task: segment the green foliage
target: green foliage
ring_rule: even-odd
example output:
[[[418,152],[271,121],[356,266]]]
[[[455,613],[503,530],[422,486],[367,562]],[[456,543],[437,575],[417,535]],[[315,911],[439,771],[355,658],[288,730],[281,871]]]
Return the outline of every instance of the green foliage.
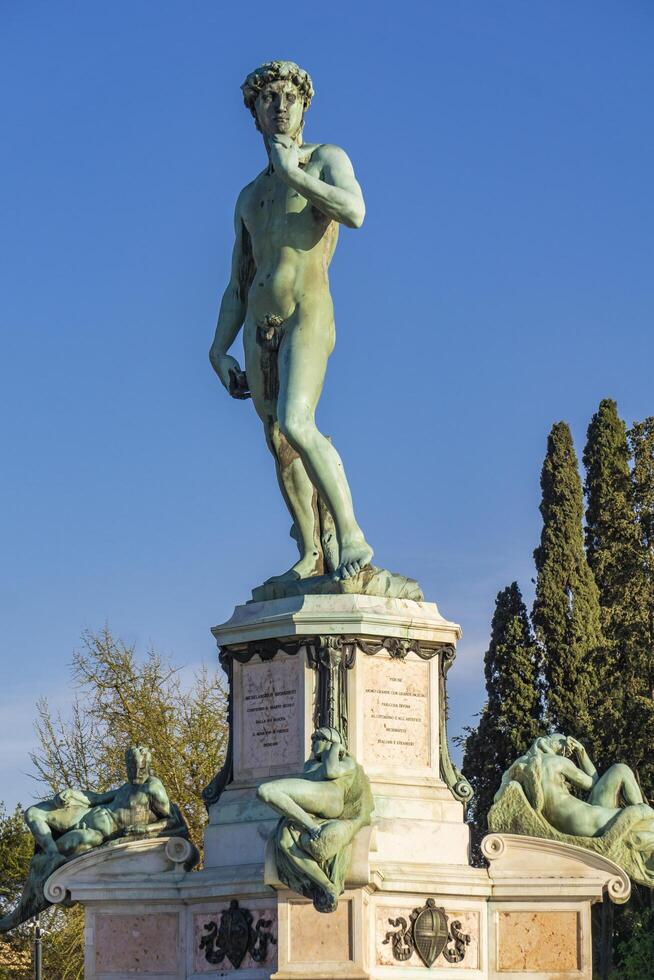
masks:
[[[646,561],[650,572],[654,563],[654,415],[639,423],[635,423],[629,433],[629,442],[633,458],[633,476],[635,505],[641,536],[641,541],[646,553]]]
[[[487,814],[502,773],[525,750],[537,731],[556,728],[585,742],[601,771],[616,761],[626,761],[636,772],[646,797],[654,798],[654,757],[650,739],[654,726],[654,416],[636,424],[627,433],[614,401],[604,398],[590,423],[583,458],[585,470],[586,524],[583,529],[583,495],[569,426],[558,422],[551,431],[541,477],[543,530],[535,558],[538,575],[532,621],[536,630],[537,653],[517,585],[499,592],[485,666],[488,699],[475,730],[467,730],[463,768],[476,793],[469,810],[473,834],[473,854],[479,858],[478,841],[485,831]],[[654,980],[654,892],[634,886],[629,904],[615,910],[614,927],[616,972],[613,980]],[[540,689],[546,707],[541,718]]]
[[[535,739],[542,731],[542,708],[540,695],[538,653],[524,603],[518,586],[515,582],[498,593],[491,629],[491,638],[484,662],[488,700],[481,714],[478,728],[469,730],[464,742],[465,752],[462,769],[476,793],[469,807],[468,818],[471,824],[474,854],[479,859],[478,845],[486,830],[486,817],[505,770]]]
[[[628,443],[625,425],[618,415],[615,400],[603,399],[589,425],[583,459],[586,472],[585,491],[587,500],[585,533],[587,556],[599,590],[604,638],[615,648],[628,637],[632,619],[629,612],[631,602],[630,587],[639,559],[639,532],[633,505]]]
[[[171,799],[180,805],[189,824],[193,840],[200,847],[206,815],[200,795],[222,764],[228,736],[226,694],[220,678],[203,669],[186,685],[180,672],[168,659],[151,650],[143,662],[137,659],[134,648],[114,639],[106,628],[99,633],[84,634],[82,650],[75,654],[73,662],[74,697],[70,717],[53,716],[46,701],[39,702],[36,727],[41,748],[31,757],[39,777],[49,792],[55,793],[68,786],[104,791],[126,782],[124,752],[132,744],[145,744],[153,750],[153,771],[163,782]]]
[[[566,422],[554,424],[548,439],[547,452],[541,475],[542,500],[540,507],[543,523],[540,545],[534,554],[538,574],[533,616],[537,639],[542,652],[549,725],[563,732],[573,733],[594,751],[597,744],[592,716],[596,687],[605,686],[602,670],[600,611],[598,590],[585,555],[582,526],[583,508],[582,488],[571,434]]]
[[[74,906],[69,909],[54,907],[41,917],[45,930],[42,942],[43,958],[43,975],[49,980],[84,980],[84,930],[85,920],[83,906]]]
[[[651,748],[651,733],[654,728],[654,417],[650,417],[641,422],[635,423],[629,433],[629,441],[633,462],[632,476],[634,506],[638,528],[640,551],[640,571],[637,588],[632,591],[641,632],[634,656],[635,660],[632,675],[639,683],[629,713],[635,717],[630,730],[633,738],[632,747],[640,780],[647,795],[654,799],[654,754]]]
[[[24,823],[21,809],[17,807],[13,813],[8,814],[4,805],[0,801],[0,916],[6,914],[19,898],[33,851],[33,840]],[[22,980],[31,977],[31,957],[32,927],[25,925],[11,934],[0,938],[0,980]]]
[[[105,791],[126,782],[124,752],[132,744],[145,744],[153,750],[153,771],[162,780],[172,800],[181,806],[196,844],[201,845],[206,814],[200,795],[222,764],[228,736],[226,694],[220,678],[203,669],[190,680],[166,658],[151,650],[143,661],[138,659],[134,649],[114,639],[107,628],[98,633],[87,633],[73,661],[72,706],[69,716],[53,715],[46,701],[38,702],[36,728],[40,748],[31,758],[46,796],[70,786]],[[42,915],[44,974],[49,980],[83,980],[83,909],[54,907]],[[24,824],[20,810],[10,816],[0,807],[0,910],[11,908],[20,894],[33,848],[32,839]],[[30,923],[14,931],[0,946],[0,980],[24,980],[17,958],[7,974],[3,974],[3,947],[7,948],[6,958],[13,950],[29,964],[33,931]],[[26,980],[32,971],[24,965]]]
[[[642,759],[634,755],[634,739],[640,731],[647,705],[634,702],[643,695],[641,659],[644,636],[643,606],[641,601],[643,582],[640,535],[635,511],[626,427],[618,415],[616,402],[605,398],[590,422],[583,459],[586,472],[585,490],[587,502],[585,535],[588,560],[599,589],[604,646],[603,674],[611,678],[610,684],[605,685],[595,709],[598,722],[597,755],[596,762],[600,768],[605,768],[617,759],[628,759],[636,770]]]
[[[638,914],[632,914],[629,918],[630,929],[627,937],[616,944],[615,953],[615,958],[619,965],[611,974],[611,980],[654,980],[654,910],[648,909]]]
[[[50,980],[83,980],[83,940],[84,914],[81,908],[65,909],[51,908],[39,917],[43,933],[43,974]],[[0,915],[5,914],[19,898],[28,870],[28,866],[34,849],[32,837],[24,823],[22,810],[18,807],[12,814],[7,814],[5,807],[0,802]],[[32,922],[26,923],[0,938],[0,980],[30,980],[33,976],[32,958],[34,927]]]
[[[4,914],[6,910],[12,906],[22,890],[22,885],[33,850],[33,840],[24,823],[22,809],[17,806],[13,813],[8,814],[3,803],[0,803],[0,914]]]

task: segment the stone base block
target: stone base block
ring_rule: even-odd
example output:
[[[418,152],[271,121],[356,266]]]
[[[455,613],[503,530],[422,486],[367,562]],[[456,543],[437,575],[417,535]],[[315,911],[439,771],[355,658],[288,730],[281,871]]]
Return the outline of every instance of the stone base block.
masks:
[[[82,902],[86,912],[86,980],[198,980],[220,977],[232,980],[404,980],[434,977],[450,980],[591,980],[590,906],[606,894],[619,903],[629,898],[629,879],[615,864],[594,852],[548,840],[493,834],[483,843],[489,869],[470,868],[462,803],[470,789],[452,764],[447,748],[445,680],[460,629],[442,618],[433,604],[359,596],[307,596],[239,607],[230,621],[214,630],[229,680],[231,735],[225,767],[204,793],[211,814],[205,835],[204,870],[188,872],[191,844],[174,838],[111,844],[83,855],[58,869],[47,881],[45,893],[50,902]],[[370,779],[375,808],[371,824],[355,837],[346,889],[334,913],[318,913],[310,902],[284,887],[264,852],[277,815],[257,799],[257,787],[266,780],[301,774],[315,726],[335,727]]]
[[[328,980],[332,978],[387,980],[434,977],[450,980],[592,980],[590,906],[606,894],[618,903],[628,900],[630,880],[615,864],[590,851],[556,842],[494,834],[483,842],[489,870],[456,865],[438,866],[427,861],[407,866],[370,862],[368,883],[346,889],[335,913],[319,914],[308,901],[284,888],[267,886],[259,864],[191,872],[182,870],[187,842],[172,839],[118,844],[85,854],[56,871],[46,885],[48,899],[82,901],[86,910],[86,980],[199,980],[220,977],[236,980]]]
[[[336,911],[328,915],[316,912],[312,904],[287,891],[278,893],[278,968],[270,980],[301,980],[306,977],[327,980],[338,977],[367,980],[370,976],[367,966],[368,953],[366,942],[369,896],[364,888],[344,893]]]

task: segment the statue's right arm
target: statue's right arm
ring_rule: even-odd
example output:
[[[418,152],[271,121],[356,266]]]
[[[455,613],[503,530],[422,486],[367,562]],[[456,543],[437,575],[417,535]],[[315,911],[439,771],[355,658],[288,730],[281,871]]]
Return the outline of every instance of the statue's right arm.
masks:
[[[114,790],[104,793],[96,793],[92,791],[67,788],[60,792],[56,798],[61,806],[85,805],[92,806],[104,803],[110,802],[116,794]]]
[[[564,763],[562,770],[563,774],[571,785],[587,791],[591,790],[594,784],[594,780],[589,774],[585,772],[569,759],[560,760]]]
[[[589,756],[587,751],[581,742],[571,737],[568,737],[568,747],[573,751],[576,756],[580,769],[591,778],[593,787],[598,780],[599,776],[596,768]]]
[[[356,767],[353,759],[347,755],[342,756],[343,746],[339,743],[333,743],[328,751],[323,754],[323,762],[325,775],[328,780],[335,779],[350,772]]]
[[[244,224],[241,211],[241,203],[245,192],[241,192],[236,206],[234,222],[235,230],[235,240],[233,249],[230,279],[222,298],[214,339],[209,352],[210,361],[224,386],[230,393],[234,393],[234,381],[245,383],[245,378],[237,361],[227,353],[237,336],[244,322],[247,308],[247,297],[255,272],[249,233]],[[235,379],[230,379],[230,371],[235,373]],[[230,391],[230,380],[233,386]]]
[[[98,793],[90,791],[85,791],[85,795],[89,801],[90,805],[94,806],[112,802],[116,794],[116,790],[112,790],[104,793]]]

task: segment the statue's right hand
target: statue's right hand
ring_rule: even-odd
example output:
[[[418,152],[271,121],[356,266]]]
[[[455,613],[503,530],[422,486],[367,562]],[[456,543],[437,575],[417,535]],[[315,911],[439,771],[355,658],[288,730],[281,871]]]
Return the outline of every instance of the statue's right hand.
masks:
[[[57,799],[60,805],[65,806],[82,803],[86,804],[88,802],[83,792],[68,788],[62,791],[58,794]]]
[[[232,397],[239,399],[245,399],[250,397],[246,375],[241,369],[237,360],[228,354],[224,354],[215,356],[212,354],[210,359],[213,367],[224,386]]]

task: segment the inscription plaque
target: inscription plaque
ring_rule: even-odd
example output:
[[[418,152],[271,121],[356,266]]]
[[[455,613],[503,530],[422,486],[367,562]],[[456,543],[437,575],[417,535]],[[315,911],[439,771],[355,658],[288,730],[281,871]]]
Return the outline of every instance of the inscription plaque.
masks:
[[[384,765],[407,769],[422,769],[431,766],[430,663],[408,659],[400,662],[377,655],[361,661],[363,677],[363,715],[365,722],[365,762],[372,765]]]
[[[300,687],[302,680],[302,662],[297,656],[284,660],[281,654],[275,660],[267,663],[250,662],[241,668],[241,745],[239,768],[254,769],[268,769],[275,766],[300,767],[302,762],[302,735],[300,723],[301,704]]]

